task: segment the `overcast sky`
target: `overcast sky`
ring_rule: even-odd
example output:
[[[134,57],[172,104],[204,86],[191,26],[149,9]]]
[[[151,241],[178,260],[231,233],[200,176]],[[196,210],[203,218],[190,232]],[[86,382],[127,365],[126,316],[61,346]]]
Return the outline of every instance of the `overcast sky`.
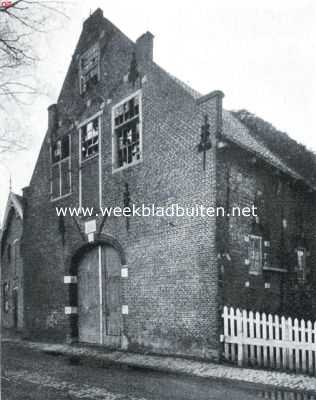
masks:
[[[278,128],[287,132],[290,136],[316,151],[316,78],[316,2],[312,0],[219,0],[168,0],[152,1],[148,0],[82,1],[69,1],[65,0],[70,18],[62,26],[38,38],[36,45],[41,59],[35,77],[46,87],[47,95],[37,98],[18,115],[20,123],[31,138],[28,151],[0,160],[0,209],[2,218],[9,187],[9,170],[12,174],[13,190],[19,193],[23,187],[28,185],[47,126],[47,107],[56,101],[84,21],[97,7],[102,8],[105,16],[133,40],[148,30],[155,34],[154,53],[155,61],[170,72],[204,94],[220,88],[225,94],[224,105],[225,109],[237,109],[246,108],[272,123]]]

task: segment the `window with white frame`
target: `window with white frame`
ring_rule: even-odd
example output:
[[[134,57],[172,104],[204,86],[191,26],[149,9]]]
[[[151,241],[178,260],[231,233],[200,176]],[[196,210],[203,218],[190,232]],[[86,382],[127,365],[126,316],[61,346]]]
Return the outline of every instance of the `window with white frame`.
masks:
[[[306,260],[307,256],[307,251],[305,247],[299,247],[296,249],[297,259],[297,264],[296,269],[298,274],[298,278],[301,280],[305,280],[306,279],[307,271],[307,264]]]
[[[100,53],[98,45],[94,45],[83,54],[80,58],[80,94],[85,92],[99,81],[100,75]]]
[[[113,154],[113,170],[126,167],[141,161],[142,135],[141,95],[141,91],[124,100],[112,108],[112,128],[113,144],[112,148]]]
[[[248,250],[249,266],[249,273],[255,275],[260,275],[262,272],[262,237],[260,236],[253,235],[249,235],[249,246]]]
[[[71,165],[70,148],[71,142],[70,135],[67,135],[62,138],[58,139],[52,144],[51,149],[51,157],[52,161],[51,174],[51,198],[56,199],[65,196],[71,192]]]
[[[99,148],[99,116],[98,116],[84,125],[80,128],[81,136],[81,160],[83,161],[92,157],[98,154]]]

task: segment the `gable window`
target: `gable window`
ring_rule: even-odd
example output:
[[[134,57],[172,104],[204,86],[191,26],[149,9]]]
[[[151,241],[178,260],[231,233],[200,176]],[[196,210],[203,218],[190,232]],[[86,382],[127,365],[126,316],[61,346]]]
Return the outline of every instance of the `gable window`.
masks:
[[[99,148],[99,117],[96,117],[80,128],[81,142],[81,160],[83,161],[94,156],[98,154]]]
[[[6,282],[3,284],[2,291],[2,303],[3,311],[6,313],[8,313],[9,309],[9,286],[8,282]]]
[[[249,246],[248,250],[249,264],[249,274],[258,275],[260,275],[262,271],[262,238],[261,236],[249,235]]]
[[[85,93],[87,90],[98,82],[100,77],[100,54],[98,45],[94,45],[83,54],[80,59],[80,94]]]
[[[141,93],[142,92],[138,92],[118,104],[112,108],[112,129],[113,145],[112,149],[113,153],[113,170],[124,168],[141,161],[142,137]]]
[[[52,144],[51,151],[51,158],[52,162],[51,173],[51,199],[57,199],[63,197],[71,192],[71,162],[70,151],[71,141],[70,134],[62,138],[57,140]]]

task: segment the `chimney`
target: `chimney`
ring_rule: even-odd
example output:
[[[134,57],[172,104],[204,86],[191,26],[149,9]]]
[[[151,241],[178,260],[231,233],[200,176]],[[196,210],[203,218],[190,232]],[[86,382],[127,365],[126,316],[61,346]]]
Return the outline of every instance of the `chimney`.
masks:
[[[57,127],[57,121],[58,115],[57,104],[53,104],[48,107],[48,129],[51,134]]]
[[[153,44],[154,36],[151,32],[147,31],[147,32],[140,36],[136,41],[136,55],[138,61],[143,62],[153,61]]]

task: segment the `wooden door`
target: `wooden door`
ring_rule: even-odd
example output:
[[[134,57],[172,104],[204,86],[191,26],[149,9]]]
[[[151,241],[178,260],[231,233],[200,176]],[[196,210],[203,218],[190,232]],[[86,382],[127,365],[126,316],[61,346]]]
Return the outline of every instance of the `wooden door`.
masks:
[[[100,267],[99,260],[100,252],[99,247],[95,247],[84,255],[79,264],[78,269],[78,326],[79,342],[100,343],[101,341],[101,331],[102,333],[101,324],[102,325],[100,307],[100,290],[99,281]]]
[[[121,264],[119,254],[114,248],[108,246],[103,248],[102,255],[102,262],[104,273],[104,316],[105,314],[104,323],[104,343],[111,345],[119,344],[122,331],[121,302],[120,280],[121,270]]]
[[[118,346],[120,345],[122,329],[121,304],[120,282],[121,264],[119,255],[115,249],[109,246],[98,246],[86,253],[81,260],[78,267],[78,321],[79,341],[84,342],[95,343]]]

